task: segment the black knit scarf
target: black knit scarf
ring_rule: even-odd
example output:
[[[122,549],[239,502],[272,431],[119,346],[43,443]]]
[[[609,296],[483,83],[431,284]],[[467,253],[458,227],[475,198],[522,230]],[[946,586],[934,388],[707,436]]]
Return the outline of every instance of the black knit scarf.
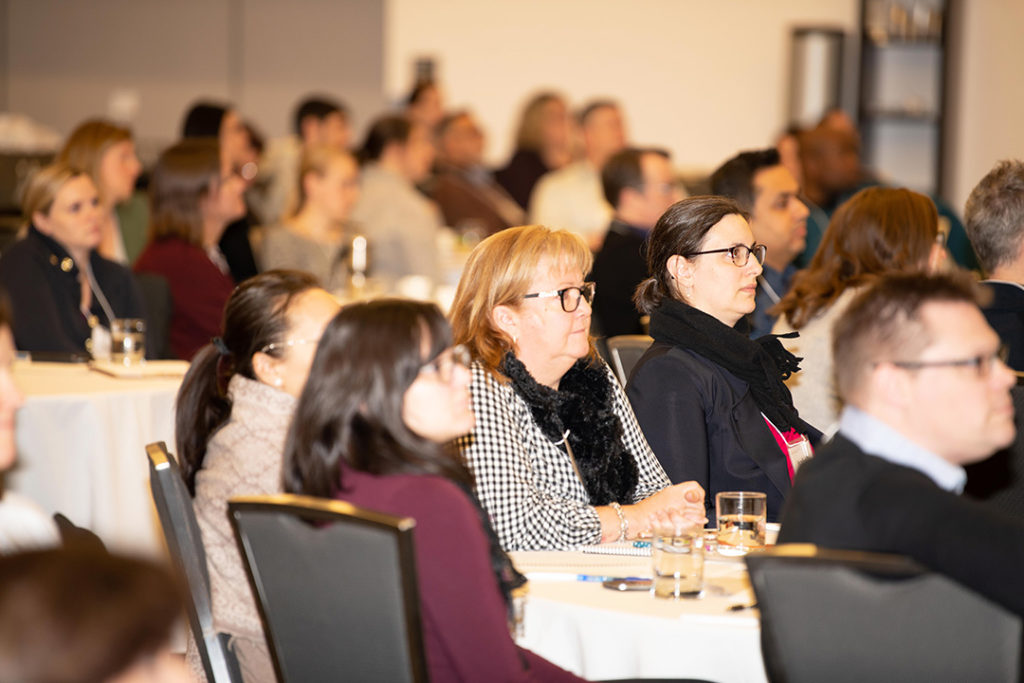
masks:
[[[799,370],[799,359],[786,350],[774,335],[766,335],[754,340],[700,310],[673,299],[665,299],[651,315],[650,334],[658,342],[664,342],[693,351],[723,367],[748,384],[755,402],[762,413],[782,432],[793,429],[807,434],[807,425],[799,417],[793,405],[791,395],[783,380]]]
[[[561,442],[567,430],[567,439],[592,505],[606,505],[612,502],[632,503],[639,477],[637,461],[623,446],[623,428],[614,410],[614,394],[610,379],[603,366],[586,358],[578,360],[561,379],[557,391],[537,383],[523,364],[510,352],[504,357],[501,372],[511,380],[513,388],[529,407],[535,422],[547,438],[556,443]]]

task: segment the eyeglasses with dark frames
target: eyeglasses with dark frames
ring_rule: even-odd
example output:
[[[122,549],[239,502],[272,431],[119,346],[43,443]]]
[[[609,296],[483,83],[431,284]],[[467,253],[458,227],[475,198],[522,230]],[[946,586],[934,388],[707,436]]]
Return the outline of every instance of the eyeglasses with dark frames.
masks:
[[[1008,358],[1009,352],[1007,346],[1001,346],[997,351],[968,358],[949,360],[923,361],[891,361],[891,364],[902,369],[915,370],[930,368],[957,367],[969,367],[974,369],[979,378],[987,378],[991,373],[997,362],[1005,364]]]
[[[575,312],[578,308],[581,299],[585,300],[588,304],[592,303],[595,295],[596,285],[594,282],[587,282],[580,286],[574,286],[552,291],[530,293],[523,295],[523,299],[534,298],[552,298],[559,297],[563,311],[568,313]]]
[[[756,243],[751,246],[741,244],[726,248],[694,252],[682,255],[688,258],[700,255],[719,253],[728,253],[733,264],[738,267],[743,267],[747,265],[750,255],[753,254],[755,259],[758,263],[763,265],[767,250],[766,245]]]
[[[433,359],[423,364],[420,369],[420,373],[427,374],[434,374],[443,382],[450,383],[454,376],[454,370],[457,365],[467,369],[471,362],[471,356],[469,350],[463,345],[457,345],[441,353]]]

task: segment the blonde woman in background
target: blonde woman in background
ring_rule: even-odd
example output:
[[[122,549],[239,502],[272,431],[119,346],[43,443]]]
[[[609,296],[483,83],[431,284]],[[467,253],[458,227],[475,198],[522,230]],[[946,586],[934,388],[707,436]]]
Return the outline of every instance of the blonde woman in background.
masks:
[[[58,161],[88,174],[97,189],[101,212],[100,222],[102,237],[97,251],[105,258],[122,263],[129,263],[140,253],[145,244],[145,221],[138,225],[122,225],[114,208],[131,199],[142,167],[137,155],[132,134],[129,129],[101,119],[93,119],[81,123],[69,136],[58,156]]]
[[[313,274],[325,289],[332,292],[345,288],[348,272],[346,258],[348,251],[345,230],[349,215],[359,195],[359,173],[356,161],[348,152],[333,146],[322,145],[304,151],[301,159],[298,182],[297,205],[283,222],[265,229],[261,246],[261,265],[264,270],[285,268],[300,270]]]

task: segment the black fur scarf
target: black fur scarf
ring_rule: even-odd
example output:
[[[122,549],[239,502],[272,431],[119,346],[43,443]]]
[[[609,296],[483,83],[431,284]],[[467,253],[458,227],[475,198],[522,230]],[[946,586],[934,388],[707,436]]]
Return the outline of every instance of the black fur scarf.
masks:
[[[610,379],[603,366],[586,358],[578,360],[562,378],[557,391],[537,383],[523,364],[510,351],[504,358],[501,370],[511,381],[513,387],[529,406],[535,422],[552,442],[561,442],[567,430],[569,443],[592,506],[606,505],[612,502],[632,503],[639,477],[637,461],[623,446],[623,428],[614,410],[614,395]]]

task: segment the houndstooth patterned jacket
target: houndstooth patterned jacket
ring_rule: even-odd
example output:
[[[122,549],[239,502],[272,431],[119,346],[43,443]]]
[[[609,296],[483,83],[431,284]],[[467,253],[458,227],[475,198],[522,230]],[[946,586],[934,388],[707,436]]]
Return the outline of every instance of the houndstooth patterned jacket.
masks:
[[[509,384],[499,382],[479,364],[474,362],[470,387],[476,422],[474,431],[456,442],[474,476],[477,494],[505,550],[561,550],[600,542],[601,532],[598,516],[567,452],[547,438],[533,420],[530,409]],[[624,445],[637,459],[639,478],[634,500],[622,503],[639,501],[668,486],[670,481],[646,441],[624,394],[613,374],[606,366],[607,375],[615,394],[615,410],[623,426]]]

